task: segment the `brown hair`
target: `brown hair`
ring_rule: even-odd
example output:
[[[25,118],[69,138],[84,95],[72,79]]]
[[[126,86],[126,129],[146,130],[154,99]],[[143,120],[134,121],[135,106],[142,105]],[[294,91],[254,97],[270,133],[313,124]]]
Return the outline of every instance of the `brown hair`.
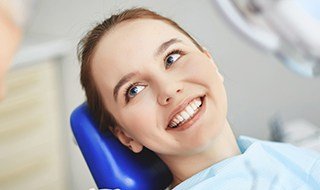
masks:
[[[100,129],[105,130],[116,125],[116,121],[112,114],[105,108],[103,104],[102,99],[96,86],[92,75],[91,68],[91,60],[94,54],[97,45],[103,36],[118,24],[124,21],[139,19],[151,19],[160,20],[174,27],[185,35],[190,38],[193,43],[203,52],[203,48],[199,45],[195,39],[183,29],[175,22],[168,18],[162,16],[154,12],[147,9],[141,8],[131,8],[133,9],[128,9],[118,14],[113,15],[109,18],[98,24],[84,36],[84,38],[79,42],[78,47],[78,58],[81,64],[80,78],[82,86],[86,93],[87,101],[88,106],[94,117],[98,122]]]

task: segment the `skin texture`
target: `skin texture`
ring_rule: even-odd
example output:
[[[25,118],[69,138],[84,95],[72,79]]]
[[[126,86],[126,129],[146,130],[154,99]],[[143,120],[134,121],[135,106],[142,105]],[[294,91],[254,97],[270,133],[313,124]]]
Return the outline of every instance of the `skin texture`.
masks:
[[[217,162],[240,153],[234,136],[226,118],[227,110],[227,99],[222,76],[208,51],[202,52],[192,43],[190,39],[174,28],[163,21],[148,19],[140,19],[120,23],[103,37],[96,48],[92,61],[92,73],[98,89],[101,95],[105,106],[113,115],[119,124],[115,129],[114,133],[122,143],[136,153],[140,152],[144,146],[152,150],[167,164],[174,176],[173,186]],[[191,127],[183,131],[167,130],[170,115],[182,102],[189,98],[194,98],[205,95],[205,105],[204,112]],[[120,88],[116,101],[113,96],[114,87],[123,76],[132,72],[137,73],[131,79]],[[124,95],[129,84],[136,84],[138,93],[126,104]],[[158,46],[172,39],[176,39],[180,41],[170,45],[163,53],[155,56]],[[168,56],[174,60],[172,65],[166,67],[167,54],[178,48],[183,53],[174,53]]]
[[[5,93],[5,87],[4,83],[5,75],[8,70],[9,66],[11,63],[20,41],[21,37],[21,31],[19,27],[14,23],[10,16],[9,12],[0,6],[0,100],[4,97]]]

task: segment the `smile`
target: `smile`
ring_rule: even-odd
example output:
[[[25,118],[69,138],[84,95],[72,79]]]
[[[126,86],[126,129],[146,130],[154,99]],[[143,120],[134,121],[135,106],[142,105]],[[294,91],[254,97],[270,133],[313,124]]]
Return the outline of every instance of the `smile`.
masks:
[[[202,97],[198,97],[192,100],[185,106],[183,110],[179,111],[178,113],[173,116],[168,125],[167,129],[170,130],[180,128],[187,128],[193,124],[199,117],[199,113],[201,110],[204,100],[204,96]]]

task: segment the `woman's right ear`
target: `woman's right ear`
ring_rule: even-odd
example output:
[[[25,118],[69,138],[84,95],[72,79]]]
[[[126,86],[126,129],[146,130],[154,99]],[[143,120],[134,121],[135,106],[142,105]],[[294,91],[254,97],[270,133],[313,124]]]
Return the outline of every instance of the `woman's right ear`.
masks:
[[[112,132],[123,145],[128,146],[129,140],[130,142],[130,137],[126,136],[126,135],[123,131],[119,126],[114,126],[116,127],[112,128],[111,132],[112,130]]]
[[[110,131],[112,131],[114,135],[118,138],[121,143],[126,146],[133,151],[133,152],[138,153],[141,151],[142,151],[143,147],[140,143],[137,142],[126,134],[121,127],[117,126],[116,126]]]

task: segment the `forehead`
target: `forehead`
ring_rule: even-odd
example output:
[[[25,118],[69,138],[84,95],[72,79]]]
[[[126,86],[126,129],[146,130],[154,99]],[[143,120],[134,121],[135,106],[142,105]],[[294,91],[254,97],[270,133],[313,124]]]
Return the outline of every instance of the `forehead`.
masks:
[[[143,63],[153,58],[154,53],[159,46],[164,42],[176,37],[184,42],[182,43],[193,45],[192,41],[188,37],[172,26],[165,22],[159,20],[149,19],[137,19],[135,20],[122,22],[109,31],[101,40],[98,44],[92,60],[92,70],[95,80],[98,84],[98,88],[100,82],[105,81],[103,85],[111,88],[117,83],[122,76],[133,70],[138,68]]]

